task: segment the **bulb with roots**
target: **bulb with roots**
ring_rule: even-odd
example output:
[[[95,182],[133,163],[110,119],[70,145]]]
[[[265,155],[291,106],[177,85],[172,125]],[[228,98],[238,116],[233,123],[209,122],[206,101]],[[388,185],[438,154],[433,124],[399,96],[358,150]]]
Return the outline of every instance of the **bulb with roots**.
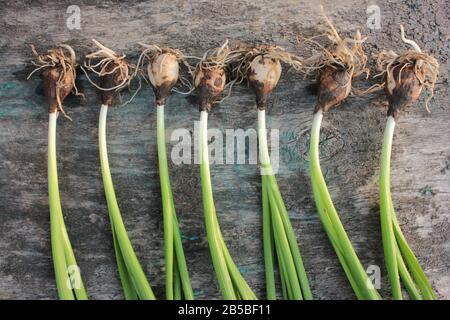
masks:
[[[278,59],[271,58],[260,55],[253,59],[249,67],[247,77],[250,85],[253,89],[256,95],[257,106],[259,110],[265,110],[267,106],[268,97],[273,90],[276,86],[280,78],[282,69],[280,62]]]
[[[56,48],[51,49],[45,54],[39,56],[32,45],[32,49],[35,55],[39,57],[35,65],[39,66],[27,77],[29,78],[38,70],[43,68],[42,77],[44,93],[49,102],[49,113],[60,111],[65,114],[62,106],[62,102],[71,92],[75,87],[75,93],[78,94],[75,85],[75,72],[76,58],[75,51],[68,45],[63,44]],[[58,64],[54,62],[58,60]]]
[[[421,50],[419,46],[415,41],[406,38],[404,28],[400,24],[401,37],[403,42],[409,44],[413,50],[406,51],[399,55],[392,51],[388,51],[384,50],[377,55],[377,67],[384,75],[384,82],[382,86],[384,86],[389,105],[388,114],[396,120],[401,109],[406,108],[410,106],[419,99],[423,90],[427,91],[429,95],[425,102],[425,108],[429,113],[428,103],[433,96],[434,88],[439,71],[439,63],[433,56]]]

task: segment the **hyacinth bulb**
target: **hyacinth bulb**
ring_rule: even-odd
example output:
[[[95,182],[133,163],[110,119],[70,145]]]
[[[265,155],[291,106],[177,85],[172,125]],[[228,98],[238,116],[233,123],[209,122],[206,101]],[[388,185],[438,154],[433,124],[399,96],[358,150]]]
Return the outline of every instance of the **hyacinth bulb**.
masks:
[[[119,64],[115,62],[108,64],[105,69],[105,74],[101,76],[100,84],[102,88],[116,88],[119,84],[123,83],[125,79],[128,75],[128,66],[125,59],[119,62],[122,67],[122,71],[126,71],[126,74],[122,73],[119,67]],[[116,91],[114,90],[102,90],[101,93],[102,103],[105,105],[112,106],[114,96]]]
[[[247,76],[248,80],[256,95],[256,100],[258,109],[263,110],[267,107],[267,100],[270,94],[276,86],[280,78],[282,69],[279,60],[267,57],[260,55],[253,59],[253,60],[250,64]]]
[[[344,69],[332,67],[331,66],[325,68],[322,72],[319,78],[318,93],[318,99],[317,106],[315,111],[322,110],[325,112],[338,105],[347,98],[351,91],[352,85],[352,73]]]
[[[58,99],[61,102],[69,95],[72,90],[74,86],[74,75],[72,72],[68,72],[64,73],[63,67],[54,67],[49,69],[44,70],[42,74],[43,76],[43,85],[44,93],[49,101],[49,112],[52,113],[58,111],[59,107]],[[62,80],[60,80],[61,75],[63,75]]]
[[[147,71],[149,79],[153,87],[155,92],[157,105],[164,105],[166,99],[170,94],[172,88],[174,87],[178,80],[179,74],[179,65],[177,57],[171,53],[167,52],[157,55],[148,65]]]
[[[49,53],[42,58],[44,60],[51,58],[52,62],[56,60],[59,62],[53,67],[46,67],[42,73],[43,85],[44,93],[49,101],[49,111],[50,113],[58,111],[61,103],[70,93],[74,86],[76,58],[75,51],[68,45],[62,44],[57,48],[49,50]],[[69,56],[65,55],[68,51]],[[65,48],[66,52],[63,52]]]
[[[400,109],[408,107],[414,103],[420,96],[423,86],[415,72],[423,72],[420,68],[416,69],[412,66],[404,67],[398,66],[386,74],[385,83],[386,83],[385,90],[389,104],[388,115],[396,118]]]
[[[220,96],[224,89],[226,81],[226,78],[224,69],[220,67],[213,67],[211,68],[199,68],[196,73],[194,81],[194,86],[198,89],[199,93],[199,98],[200,110],[210,112],[212,108],[212,106],[216,99]]]

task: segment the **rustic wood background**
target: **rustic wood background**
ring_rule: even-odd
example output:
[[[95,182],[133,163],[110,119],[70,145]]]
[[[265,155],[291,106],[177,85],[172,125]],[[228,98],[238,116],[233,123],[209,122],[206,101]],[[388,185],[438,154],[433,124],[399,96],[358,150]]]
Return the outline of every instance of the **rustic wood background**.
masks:
[[[50,249],[46,156],[47,150],[47,101],[36,93],[40,77],[25,81],[31,56],[30,43],[43,50],[60,43],[68,43],[76,49],[79,59],[92,49],[90,39],[95,38],[114,49],[135,58],[138,41],[180,48],[188,53],[199,55],[226,39],[257,43],[275,43],[301,53],[304,47],[295,40],[299,33],[308,36],[321,33],[324,27],[316,1],[273,0],[267,1],[78,1],[81,12],[81,31],[66,28],[67,7],[76,1],[0,1],[0,227],[0,299],[57,299]],[[446,0],[373,1],[341,0],[325,2],[327,12],[342,33],[350,36],[358,27],[369,37],[365,47],[371,54],[383,49],[405,50],[406,46],[399,40],[399,23],[404,24],[408,34],[442,63],[431,115],[419,103],[402,113],[395,136],[392,163],[392,191],[400,222],[408,240],[440,298],[450,298],[449,255],[450,182],[449,50],[449,8]],[[80,82],[87,99],[71,98],[64,103],[74,122],[59,118],[57,144],[60,188],[66,225],[91,299],[123,299],[117,272],[100,172],[97,144],[98,96],[83,76]],[[381,266],[383,296],[390,297],[382,251],[379,222],[378,191],[379,160],[386,109],[383,95],[379,93],[362,98],[352,97],[325,117],[322,146],[322,164],[330,191],[349,235],[364,265]],[[278,180],[296,231],[314,295],[318,299],[354,299],[353,294],[318,218],[311,194],[308,172],[308,140],[315,98],[308,88],[310,81],[292,72],[284,72],[271,101],[268,124],[280,130],[280,169]],[[107,129],[110,162],[118,199],[131,240],[158,297],[164,298],[163,245],[159,182],[156,157],[156,117],[151,89],[144,88],[130,105],[110,111]],[[223,232],[233,257],[259,297],[264,297],[260,197],[260,178],[255,165],[211,165],[214,192]],[[196,298],[220,298],[204,233],[198,165],[171,165],[171,174],[187,258]],[[247,129],[257,126],[253,93],[247,87],[240,87],[211,114],[210,127]],[[183,96],[173,94],[167,106],[167,138],[175,128],[192,128],[199,115],[196,107]],[[381,31],[366,28],[366,7],[375,3],[381,7]]]

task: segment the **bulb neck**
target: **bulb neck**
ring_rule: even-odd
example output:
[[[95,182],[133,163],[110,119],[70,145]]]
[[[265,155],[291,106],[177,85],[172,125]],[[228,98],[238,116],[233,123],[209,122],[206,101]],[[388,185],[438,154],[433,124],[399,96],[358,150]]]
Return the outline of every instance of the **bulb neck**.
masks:
[[[153,87],[155,95],[156,100],[156,104],[157,106],[161,105],[165,105],[166,101],[166,99],[170,96],[172,88],[176,85],[176,80],[174,81],[167,81],[160,85],[161,86]]]
[[[265,111],[267,109],[269,97],[270,94],[269,93],[265,93],[258,91],[256,91],[256,101],[257,109],[261,111]]]

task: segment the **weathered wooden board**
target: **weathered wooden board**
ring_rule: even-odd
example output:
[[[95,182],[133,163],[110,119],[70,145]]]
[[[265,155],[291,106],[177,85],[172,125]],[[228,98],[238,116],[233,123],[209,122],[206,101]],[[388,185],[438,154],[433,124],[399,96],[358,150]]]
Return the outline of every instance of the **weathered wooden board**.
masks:
[[[52,299],[57,298],[51,259],[46,174],[47,105],[45,99],[34,92],[39,82],[38,77],[25,82],[24,71],[31,58],[29,44],[36,44],[41,50],[62,42],[73,45],[81,57],[91,49],[90,38],[96,38],[114,49],[134,55],[137,41],[153,42],[182,49],[189,53],[199,55],[227,38],[254,43],[276,43],[296,51],[303,49],[296,41],[298,31],[307,36],[323,32],[323,24],[318,14],[317,1],[270,0],[266,1],[80,1],[82,30],[68,30],[66,8],[76,1],[1,1],[0,6],[0,226],[0,299]],[[419,103],[402,114],[395,136],[392,167],[393,194],[400,222],[411,246],[417,255],[440,298],[450,298],[449,255],[450,182],[449,45],[449,7],[445,0],[375,1],[326,1],[326,8],[339,30],[348,35],[360,27],[369,37],[366,48],[370,53],[383,49],[404,50],[405,46],[399,42],[398,24],[402,23],[424,49],[433,53],[441,63],[441,73],[429,116]],[[68,99],[66,107],[74,122],[59,118],[57,144],[61,195],[66,224],[90,297],[94,299],[121,299],[122,295],[114,258],[109,224],[100,173],[97,145],[98,96],[83,76],[81,80],[86,99]],[[382,93],[362,98],[351,98],[325,117],[322,163],[330,191],[351,239],[365,267],[371,264],[381,266],[383,296],[390,296],[383,259],[379,223],[378,190],[379,157],[386,109]],[[308,172],[308,140],[315,98],[307,89],[309,82],[291,72],[285,73],[272,99],[268,122],[271,128],[280,129],[281,164],[278,180],[296,231],[314,295],[318,299],[350,299],[354,296],[320,223],[312,200]],[[111,110],[107,127],[110,161],[118,198],[130,237],[158,296],[162,299],[164,286],[162,223],[155,139],[156,117],[151,89],[144,89],[128,106]],[[216,202],[224,235],[234,258],[258,296],[264,297],[264,285],[261,234],[260,181],[256,165],[223,165],[211,166]],[[197,299],[219,298],[204,231],[198,165],[171,165],[171,174],[188,263]],[[252,92],[241,86],[211,114],[210,127],[253,129],[257,122]],[[174,95],[167,106],[167,138],[177,128],[193,129],[199,112],[184,96]],[[381,7],[381,30],[365,29],[367,6],[375,3]]]

